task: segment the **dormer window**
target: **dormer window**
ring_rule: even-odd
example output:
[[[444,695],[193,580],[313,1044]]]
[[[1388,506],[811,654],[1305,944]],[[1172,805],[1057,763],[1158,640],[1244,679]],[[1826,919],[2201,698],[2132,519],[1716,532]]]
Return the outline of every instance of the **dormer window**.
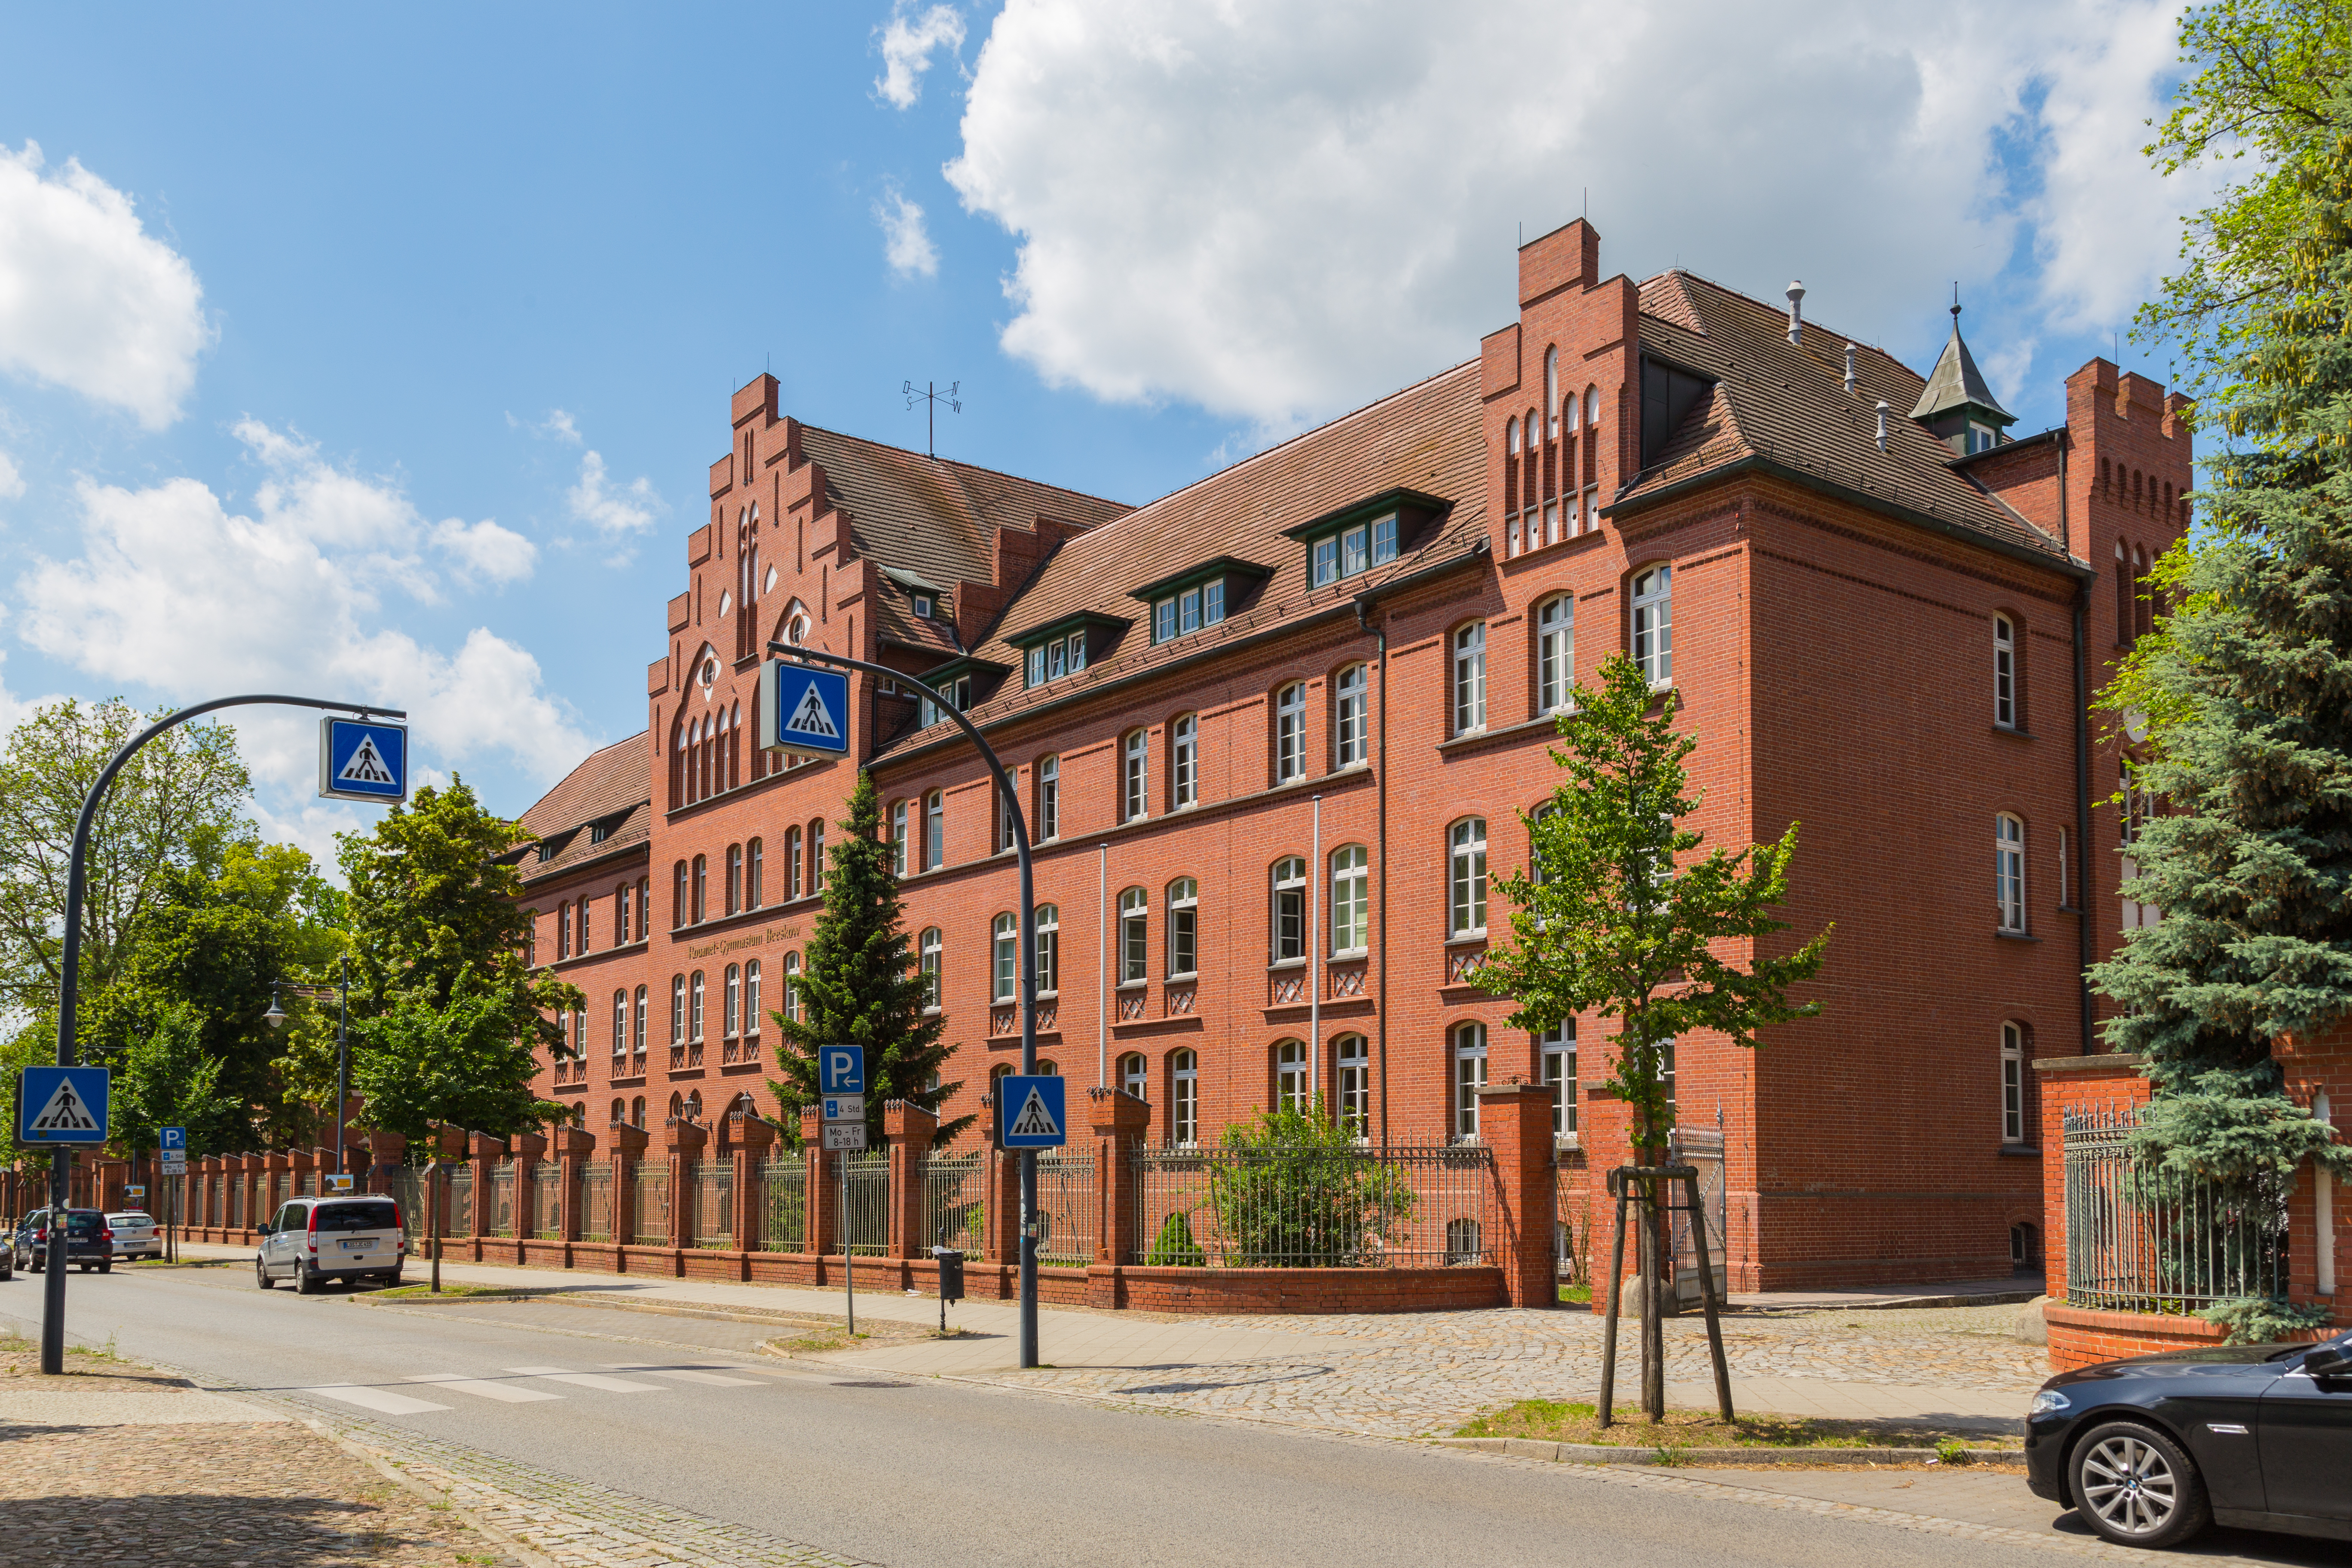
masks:
[[[913,613],[918,616],[928,619],[935,616],[936,601],[932,595],[922,593],[917,593],[912,595]]]
[[[539,862],[543,863],[551,861],[554,858],[559,851],[559,847],[555,842],[543,840],[536,846],[536,858]]]
[[[1130,623],[1121,618],[1087,610],[1008,637],[1006,640],[1024,651],[1023,666],[1026,687],[1032,689],[1080,672],[1111,646],[1112,639]]]
[[[1396,561],[1432,520],[1450,505],[1442,499],[1402,489],[1392,489],[1285,531],[1286,536],[1302,542],[1307,548],[1307,580],[1310,590],[1328,587]]]
[[[590,843],[594,844],[604,843],[608,838],[610,832],[610,825],[601,821],[590,826]]]
[[[1153,602],[1154,643],[1163,642],[1222,623],[1225,616],[1224,584],[1221,578]]]
[[[1034,688],[1083,670],[1087,667],[1087,643],[1086,631],[1080,630],[1030,647],[1026,656],[1027,685]]]
[[[1350,526],[1312,543],[1310,557],[1310,586],[1322,587],[1393,561],[1398,554],[1398,517],[1391,514]]]
[[[1221,624],[1239,606],[1250,585],[1271,574],[1268,568],[1230,557],[1220,557],[1132,590],[1130,595],[1151,605],[1151,642],[1156,646]]]

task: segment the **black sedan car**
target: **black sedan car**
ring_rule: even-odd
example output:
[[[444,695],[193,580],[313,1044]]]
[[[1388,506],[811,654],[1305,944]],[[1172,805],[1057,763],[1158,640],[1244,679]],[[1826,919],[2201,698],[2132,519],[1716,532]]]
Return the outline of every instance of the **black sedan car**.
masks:
[[[113,1260],[113,1237],[102,1210],[73,1208],[66,1211],[67,1263],[88,1272],[94,1268],[102,1273],[110,1273]],[[50,1210],[40,1209],[26,1216],[20,1224],[14,1238],[13,1261],[16,1268],[37,1274],[45,1269],[48,1258]]]
[[[2025,1441],[2030,1487],[2039,1496],[2070,1506],[2099,1534],[2116,1543],[2152,1548],[2179,1545],[2211,1523],[2352,1541],[2352,1331],[2322,1342],[2190,1350],[2086,1366],[2049,1379],[2032,1402]]]

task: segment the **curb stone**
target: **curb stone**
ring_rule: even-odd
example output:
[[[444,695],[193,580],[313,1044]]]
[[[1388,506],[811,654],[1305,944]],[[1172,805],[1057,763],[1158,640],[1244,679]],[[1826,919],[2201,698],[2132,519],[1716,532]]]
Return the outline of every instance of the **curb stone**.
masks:
[[[529,1568],[560,1568],[560,1565],[454,1500],[447,1493],[407,1471],[378,1451],[329,1427],[322,1421],[299,1415],[295,1419],[344,1452],[376,1470],[393,1482],[432,1503],[447,1508],[468,1527]]]
[[[1431,1440],[1442,1447],[1520,1458],[1570,1463],[1675,1467],[1717,1464],[1752,1468],[1831,1464],[1916,1463],[1937,1456],[1931,1447],[1866,1447],[1836,1448],[1692,1447],[1671,1449],[1672,1459],[1661,1459],[1662,1449],[1630,1446],[1591,1445],[1503,1437],[1443,1437]],[[2020,1449],[1967,1448],[1962,1461],[1967,1464],[2022,1463],[2025,1455]]]

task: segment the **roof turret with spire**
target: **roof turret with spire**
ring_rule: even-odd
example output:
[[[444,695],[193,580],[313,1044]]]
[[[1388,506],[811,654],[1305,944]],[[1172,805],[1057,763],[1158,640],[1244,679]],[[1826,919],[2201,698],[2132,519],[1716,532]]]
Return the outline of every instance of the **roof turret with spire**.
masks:
[[[2007,439],[2005,430],[2016,418],[1999,404],[1980,372],[1958,329],[1961,308],[1956,285],[1951,335],[1910,416],[1964,457],[1980,451]]]

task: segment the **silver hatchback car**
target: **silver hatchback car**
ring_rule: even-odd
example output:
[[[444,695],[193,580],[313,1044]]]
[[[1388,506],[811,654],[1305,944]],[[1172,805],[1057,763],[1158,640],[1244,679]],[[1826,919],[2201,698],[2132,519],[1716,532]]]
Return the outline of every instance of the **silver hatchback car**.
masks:
[[[331,1279],[369,1279],[397,1285],[407,1249],[397,1203],[388,1196],[299,1197],[284,1204],[263,1227],[256,1259],[257,1286],[268,1290],[280,1279],[292,1279],[299,1295],[313,1293]]]
[[[143,1211],[127,1210],[106,1214],[106,1224],[114,1235],[114,1256],[119,1260],[144,1258],[161,1258],[163,1254],[163,1239],[153,1218]]]

